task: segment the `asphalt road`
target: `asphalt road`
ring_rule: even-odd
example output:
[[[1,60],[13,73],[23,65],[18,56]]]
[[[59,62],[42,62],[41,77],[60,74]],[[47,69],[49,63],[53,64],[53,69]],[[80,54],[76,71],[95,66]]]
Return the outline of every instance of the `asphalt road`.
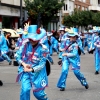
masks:
[[[71,69],[69,69],[69,72],[68,77],[66,83],[67,81],[67,86],[65,91],[59,91],[59,90],[56,86],[57,83],[61,73],[61,68],[58,64],[57,66],[58,59],[59,60],[57,55],[55,52],[53,56],[52,56],[54,60],[54,65],[51,65],[51,73],[49,77],[49,85],[46,89],[46,92],[50,100],[100,100],[100,73],[99,75],[95,75],[94,60],[94,55],[92,54],[81,55],[81,71],[84,75],[86,78],[89,85],[89,89],[87,90],[83,87],[74,75]],[[2,80],[4,84],[1,88],[0,86],[0,100],[19,100],[20,88],[20,84],[19,84],[15,82],[17,74],[17,67],[13,66],[12,64],[10,67],[6,61],[2,62],[0,62],[0,80]],[[32,94],[32,90],[31,92],[31,100],[36,100],[34,96]]]

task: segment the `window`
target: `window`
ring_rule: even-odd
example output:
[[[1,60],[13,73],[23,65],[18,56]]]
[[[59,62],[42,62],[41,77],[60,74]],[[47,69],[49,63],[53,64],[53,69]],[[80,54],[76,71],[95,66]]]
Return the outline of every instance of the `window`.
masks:
[[[83,2],[86,2],[86,0],[83,0]]]
[[[81,6],[78,6],[78,9],[81,10]]]
[[[77,6],[78,5],[75,5],[75,9]]]
[[[66,12],[67,8],[67,4],[64,5],[64,9]]]
[[[82,10],[84,10],[84,7],[82,7]]]
[[[67,10],[67,4],[64,5],[64,10]]]
[[[66,5],[66,11],[67,9],[67,3]]]
[[[88,10],[88,8],[85,8],[85,10]]]

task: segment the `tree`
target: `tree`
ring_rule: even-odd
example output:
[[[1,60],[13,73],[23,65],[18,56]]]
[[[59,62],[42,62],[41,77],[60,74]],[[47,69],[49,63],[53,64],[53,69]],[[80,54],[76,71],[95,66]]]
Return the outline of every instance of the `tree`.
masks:
[[[78,26],[82,23],[81,12],[79,10],[75,10],[72,14],[73,15],[69,15],[65,16],[64,15],[63,24],[71,27]]]
[[[64,26],[72,27],[73,25],[72,17],[69,15],[68,16],[63,18],[63,23],[62,24],[66,25]]]
[[[60,3],[59,0],[24,0],[25,2],[26,9],[28,12],[29,17],[32,19],[32,24],[37,24],[35,23],[39,22],[37,23],[41,25],[42,22],[43,25],[47,25],[49,22],[49,21],[53,20],[51,19],[55,17],[55,16],[62,7],[64,4],[64,0],[60,0],[62,1]]]
[[[100,26],[100,12],[96,12],[98,13],[94,13],[93,17],[92,15],[93,24],[94,26],[98,26],[96,25]]]
[[[87,28],[88,25],[92,25],[93,23],[93,19],[95,19],[93,16],[94,16],[94,14],[92,11],[84,11],[76,10],[71,14],[73,15],[64,16],[64,23],[62,24],[66,25],[67,22],[67,26],[73,26],[71,27],[80,26],[86,26]],[[95,16],[95,17],[99,18],[99,16]],[[95,21],[96,20],[94,20],[94,21]]]
[[[72,13],[71,18],[72,16],[72,21],[74,26],[79,26],[80,25],[82,21],[81,16],[81,11],[80,10],[76,10]]]
[[[93,23],[92,16],[93,18],[94,13],[91,11],[82,11],[81,13],[81,17],[83,20],[82,21],[82,25],[80,26],[86,26],[94,24]]]

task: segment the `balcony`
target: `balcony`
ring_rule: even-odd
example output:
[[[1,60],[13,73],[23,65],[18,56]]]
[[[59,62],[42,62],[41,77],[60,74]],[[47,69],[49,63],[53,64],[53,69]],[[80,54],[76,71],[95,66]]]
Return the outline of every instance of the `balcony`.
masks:
[[[62,14],[62,16],[69,13],[69,11],[68,10],[64,11],[63,9]]]
[[[11,5],[20,6],[20,0],[0,0],[2,2],[0,3]],[[24,0],[22,0],[23,4],[24,7]]]
[[[96,11],[100,11],[100,5],[96,6],[89,6],[89,10]]]

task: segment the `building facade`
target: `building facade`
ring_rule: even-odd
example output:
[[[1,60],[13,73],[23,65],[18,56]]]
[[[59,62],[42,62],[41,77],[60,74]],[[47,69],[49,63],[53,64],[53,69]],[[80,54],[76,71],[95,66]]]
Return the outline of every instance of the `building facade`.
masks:
[[[100,11],[100,0],[90,0],[90,4],[92,5],[89,6],[89,10],[90,10],[95,12]]]
[[[74,5],[75,9],[86,10],[88,10],[88,8],[90,5],[90,0],[75,0]]]
[[[59,26],[62,24],[62,20],[65,14],[66,15],[73,14],[71,13],[75,10],[74,9],[86,10],[99,11],[100,11],[100,0],[65,0],[65,2],[64,0],[65,4],[57,15],[57,18],[53,20],[49,23],[48,29],[51,30],[58,30]],[[18,28],[19,25],[18,24],[20,21],[20,0],[0,0],[0,28],[7,28],[5,27],[9,28],[7,27],[12,28]],[[22,0],[22,6],[25,7],[24,4],[24,0]],[[10,24],[10,25],[7,24],[11,23]],[[23,15],[24,17],[24,12]]]
[[[62,13],[63,15],[67,15],[71,14],[74,10],[74,1],[76,0],[65,0],[65,4],[63,8],[62,9]]]
[[[59,25],[61,25],[63,18],[65,15],[69,15],[73,13],[75,9],[84,10],[88,10],[90,5],[91,5],[90,2],[90,0],[65,0],[65,4],[62,8],[61,12],[58,14],[59,18],[58,26]]]
[[[20,16],[20,0],[0,0],[0,28],[6,28],[4,27],[11,28],[18,28],[18,24]],[[22,5],[24,8],[24,0],[22,0]],[[9,24],[11,25],[6,25]]]
[[[73,13],[75,9],[84,10],[89,10],[89,6],[91,6],[90,1],[91,0],[65,0],[65,5],[62,9],[62,17],[61,17],[63,21],[63,16],[66,15],[72,14]],[[84,27],[79,27],[79,31],[85,30],[84,29]]]

